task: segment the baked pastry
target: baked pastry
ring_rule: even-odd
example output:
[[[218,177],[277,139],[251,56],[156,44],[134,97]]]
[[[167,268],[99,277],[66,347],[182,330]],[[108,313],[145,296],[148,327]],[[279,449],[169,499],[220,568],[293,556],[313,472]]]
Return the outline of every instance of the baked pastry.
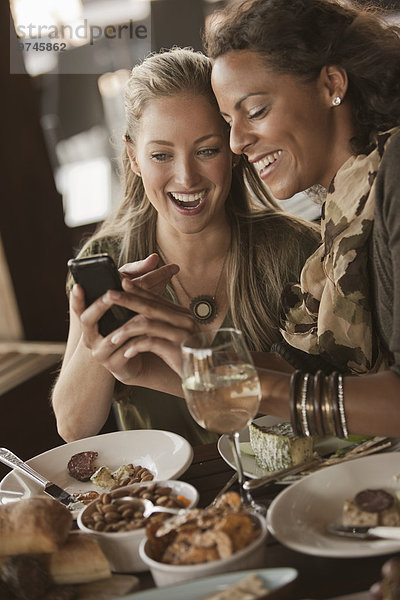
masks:
[[[0,507],[0,599],[16,598],[24,600],[73,600],[79,596],[78,589],[75,584],[87,584],[103,580],[107,581],[112,579],[110,566],[103,552],[95,539],[91,535],[71,530],[72,514],[66,507],[57,501],[46,497],[34,497],[5,505]]]
[[[41,496],[35,496],[26,499],[0,506],[0,556],[23,554],[50,553],[55,551],[66,541],[72,525],[73,518],[71,512],[62,504],[54,499]]]
[[[52,579],[57,584],[72,584],[95,581],[111,577],[111,572],[109,563],[100,547],[96,541],[91,535],[80,532],[71,532],[65,544],[56,552],[51,554],[47,557],[48,563],[48,569]]]

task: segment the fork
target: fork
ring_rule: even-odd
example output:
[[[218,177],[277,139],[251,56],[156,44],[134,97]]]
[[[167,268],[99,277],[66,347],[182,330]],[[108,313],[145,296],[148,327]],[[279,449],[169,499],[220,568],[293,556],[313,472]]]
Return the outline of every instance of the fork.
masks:
[[[364,526],[345,526],[335,523],[331,523],[327,525],[326,529],[329,533],[343,537],[346,537],[354,539],[381,539],[400,540],[400,528],[396,526],[378,526],[374,527]]]
[[[207,505],[207,509],[208,508],[212,506],[215,505],[218,500],[236,481],[238,477],[238,473],[234,471],[234,473],[230,478],[219,491],[212,501]]]

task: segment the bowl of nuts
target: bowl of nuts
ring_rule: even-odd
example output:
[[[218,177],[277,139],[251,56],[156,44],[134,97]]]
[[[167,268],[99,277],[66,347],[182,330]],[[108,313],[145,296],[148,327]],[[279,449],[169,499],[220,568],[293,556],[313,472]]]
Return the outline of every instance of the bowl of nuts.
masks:
[[[98,498],[85,507],[79,514],[77,520],[78,525],[81,530],[94,536],[110,563],[112,571],[123,573],[130,572],[141,572],[150,569],[139,556],[139,546],[141,541],[145,536],[145,529],[148,524],[164,520],[172,516],[166,512],[155,512],[149,516],[144,513],[144,509],[135,499],[149,500],[156,508],[177,509],[190,509],[196,506],[199,496],[196,488],[186,482],[173,480],[143,482],[130,485],[101,494]]]

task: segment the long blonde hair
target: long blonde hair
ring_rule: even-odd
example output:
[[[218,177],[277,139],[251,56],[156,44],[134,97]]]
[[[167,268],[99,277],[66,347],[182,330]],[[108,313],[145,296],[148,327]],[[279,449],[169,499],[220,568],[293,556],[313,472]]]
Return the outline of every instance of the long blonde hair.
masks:
[[[278,337],[278,319],[281,291],[288,279],[288,271],[296,271],[296,264],[289,265],[286,255],[288,240],[285,233],[291,227],[302,234],[311,227],[300,220],[284,214],[262,185],[252,166],[241,157],[239,163],[233,170],[231,188],[225,205],[232,232],[232,244],[227,276],[229,301],[234,325],[245,332],[250,348],[254,350],[267,350]],[[127,139],[135,146],[139,124],[145,106],[154,99],[185,93],[206,97],[217,112],[218,106],[211,87],[211,63],[205,55],[188,48],[174,48],[151,56],[133,68],[125,90],[126,132]],[[117,261],[119,265],[144,258],[149,254],[157,251],[156,230],[157,213],[147,197],[141,179],[132,171],[126,147],[122,158],[125,191],[123,200],[114,213],[110,215],[86,244],[82,251],[108,237],[118,249]],[[300,269],[305,258],[299,239],[299,248],[294,250]],[[276,247],[277,233],[282,245],[281,249]],[[173,291],[170,285],[169,294],[173,298]]]

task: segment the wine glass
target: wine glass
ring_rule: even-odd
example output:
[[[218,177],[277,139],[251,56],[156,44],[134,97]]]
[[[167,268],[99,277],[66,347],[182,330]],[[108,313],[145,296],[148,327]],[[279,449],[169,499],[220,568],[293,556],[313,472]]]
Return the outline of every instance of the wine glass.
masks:
[[[244,506],[265,514],[265,508],[255,503],[249,492],[243,488],[244,479],[239,440],[239,430],[245,427],[257,413],[261,397],[260,382],[249,351],[246,346],[242,332],[233,328],[222,328],[192,335],[181,344],[182,354],[182,383],[184,395],[190,414],[199,425],[207,430],[227,435],[230,442],[237,471],[241,497]]]

